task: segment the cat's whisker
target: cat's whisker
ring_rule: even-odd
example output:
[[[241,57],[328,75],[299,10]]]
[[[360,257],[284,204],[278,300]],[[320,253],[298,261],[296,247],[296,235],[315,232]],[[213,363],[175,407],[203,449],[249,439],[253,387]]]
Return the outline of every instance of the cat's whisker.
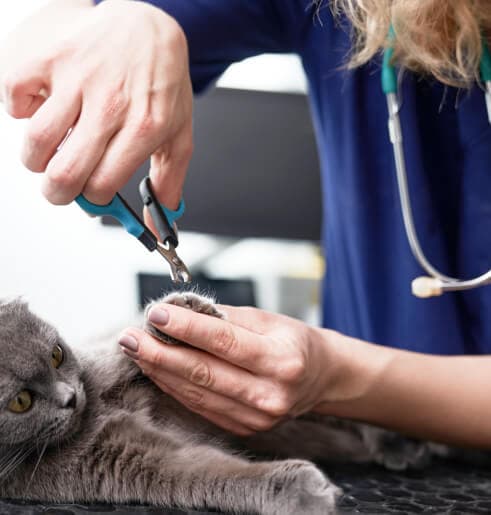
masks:
[[[22,463],[24,462],[27,457],[31,454],[35,447],[32,446],[24,446],[19,449],[10,456],[10,460],[4,466],[0,472],[0,478],[6,477]]]
[[[26,446],[22,446],[20,447],[16,447],[9,452],[4,456],[2,458],[0,461],[0,475],[4,474],[3,473],[3,469],[7,467],[13,460],[24,451],[25,447]]]
[[[47,440],[44,444],[44,445],[40,454],[39,455],[38,459],[35,466],[28,483],[27,488],[27,490],[30,486],[35,474],[44,455],[48,445],[48,441]]]
[[[10,451],[0,458],[0,477],[2,477],[3,473],[3,469],[8,465],[14,456],[18,454],[20,450],[16,448],[16,449]]]

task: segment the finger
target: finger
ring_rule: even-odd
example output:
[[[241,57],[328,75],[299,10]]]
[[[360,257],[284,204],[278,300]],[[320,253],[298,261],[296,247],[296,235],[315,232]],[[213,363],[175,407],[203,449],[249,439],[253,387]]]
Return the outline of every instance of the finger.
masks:
[[[96,204],[104,205],[110,202],[114,196],[129,180],[134,173],[144,162],[148,156],[148,154],[144,147],[132,136],[131,132],[128,128],[124,128],[118,132],[108,146],[102,158],[85,184],[83,192],[85,197],[90,201]]]
[[[187,171],[192,151],[192,135],[187,135],[185,130],[182,136],[178,134],[171,144],[164,146],[169,148],[168,152],[163,146],[157,150],[151,157],[151,165],[149,174],[156,195],[160,202],[170,209],[174,210],[178,208],[182,195],[183,185]],[[155,235],[160,236],[148,209],[144,207],[144,220],[146,224],[152,231]]]
[[[226,319],[233,324],[260,334],[266,334],[274,324],[271,319],[270,313],[253,307],[245,306],[238,307],[218,304],[217,309],[226,315]],[[277,319],[280,315],[275,314],[275,319]]]
[[[169,144],[162,147],[152,154],[151,161],[150,176],[155,193],[160,202],[170,209],[177,209],[181,198],[184,181],[192,154],[193,145],[192,134],[192,125],[186,125],[181,131],[176,134]]]
[[[1,95],[8,113],[15,118],[29,118],[44,101],[47,95],[40,94],[49,87],[46,82],[47,70],[42,66],[26,66],[21,69],[18,69],[14,72],[8,73],[2,78],[3,90]]]
[[[119,128],[117,120],[104,124],[99,123],[99,118],[95,112],[83,108],[80,117],[69,136],[61,148],[53,157],[47,166],[43,188],[43,194],[52,204],[67,204],[82,192],[86,183],[103,156],[112,137]]]
[[[146,332],[134,328],[125,332],[136,340],[138,347],[138,360],[145,372],[156,377],[169,374],[179,377],[186,383],[201,387],[221,395],[238,401],[255,409],[260,409],[271,396],[272,390],[271,384],[261,378],[255,376],[248,371],[230,364],[202,351],[187,347],[163,344]]]
[[[42,95],[35,96],[30,96],[25,98],[25,105],[21,107],[15,108],[10,114],[15,118],[21,119],[24,118],[26,119],[32,117],[45,102],[46,101],[46,97]],[[9,110],[7,107],[7,113]]]
[[[213,423],[215,425],[229,432],[237,435],[243,437],[251,436],[254,432],[249,428],[240,424],[224,415],[219,414],[191,406],[186,404],[186,400],[177,392],[164,383],[155,380],[156,385],[163,391],[171,396],[191,411],[199,415]]]
[[[182,70],[183,74],[179,88],[172,88],[165,94],[156,94],[149,106],[155,117],[163,122],[167,138],[161,139],[151,158],[150,177],[157,197],[168,209],[177,209],[181,198],[183,185],[193,150],[193,97],[192,86],[186,64]],[[169,75],[169,70],[164,68],[159,71],[164,77]],[[173,72],[182,67],[183,63],[176,63],[178,68],[172,67]]]
[[[191,406],[196,410],[202,410],[224,416],[233,421],[254,431],[265,431],[271,429],[280,419],[268,415],[245,405],[235,400],[225,396],[217,394],[207,389],[188,382],[177,376],[169,373],[163,374],[153,368],[150,372],[143,368],[145,374],[153,380],[164,384],[179,394],[187,406]]]
[[[65,91],[61,93],[53,93],[38,110],[30,120],[25,136],[21,154],[21,158],[25,166],[32,171],[43,172],[70,129],[75,123],[80,114],[81,106],[81,97],[76,93],[69,93]]]
[[[119,133],[112,139],[96,169],[92,173],[84,188],[84,195],[91,202],[102,205],[108,203],[114,196],[116,192],[124,186],[135,172],[162,143],[166,138],[167,125],[163,120],[154,118],[148,114],[135,114],[131,111],[125,118],[124,125]]]
[[[152,307],[148,314],[148,320],[155,327],[164,333],[214,355],[224,360],[253,372],[266,375],[274,370],[275,360],[281,357],[276,349],[271,347],[269,340],[262,335],[232,324],[227,321],[222,320],[169,304],[161,303]]]

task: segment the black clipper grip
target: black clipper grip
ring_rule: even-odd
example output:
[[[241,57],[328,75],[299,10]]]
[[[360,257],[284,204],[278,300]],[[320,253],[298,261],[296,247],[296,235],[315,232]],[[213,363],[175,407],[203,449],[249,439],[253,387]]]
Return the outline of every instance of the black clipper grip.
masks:
[[[162,243],[170,243],[175,249],[178,245],[178,240],[176,232],[169,222],[165,213],[156,197],[150,182],[150,177],[146,176],[141,182],[139,188],[140,194],[144,204],[148,208]]]

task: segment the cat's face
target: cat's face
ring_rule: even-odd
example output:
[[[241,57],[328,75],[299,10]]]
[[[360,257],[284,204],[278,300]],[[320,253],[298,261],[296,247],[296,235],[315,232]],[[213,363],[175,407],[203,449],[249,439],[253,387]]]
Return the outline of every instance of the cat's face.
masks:
[[[60,337],[55,329],[31,313],[26,304],[18,301],[0,304],[0,446],[37,445],[41,446],[58,442],[71,435],[78,427],[86,402],[84,387],[81,378],[81,369],[74,355]]]

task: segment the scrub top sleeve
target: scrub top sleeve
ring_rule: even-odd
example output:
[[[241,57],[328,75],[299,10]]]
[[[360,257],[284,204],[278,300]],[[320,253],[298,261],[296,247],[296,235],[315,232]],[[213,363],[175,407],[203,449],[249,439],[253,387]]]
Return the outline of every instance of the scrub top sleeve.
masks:
[[[189,47],[191,75],[195,92],[200,92],[223,73],[230,64],[261,53],[282,53],[295,51],[295,43],[289,22],[294,14],[291,7],[292,3],[284,0],[152,0],[147,2],[162,9],[176,19],[183,29],[188,39]],[[298,0],[299,14],[305,16],[304,1]],[[96,0],[95,3],[99,3],[103,0]],[[297,18],[297,23],[302,20]]]

